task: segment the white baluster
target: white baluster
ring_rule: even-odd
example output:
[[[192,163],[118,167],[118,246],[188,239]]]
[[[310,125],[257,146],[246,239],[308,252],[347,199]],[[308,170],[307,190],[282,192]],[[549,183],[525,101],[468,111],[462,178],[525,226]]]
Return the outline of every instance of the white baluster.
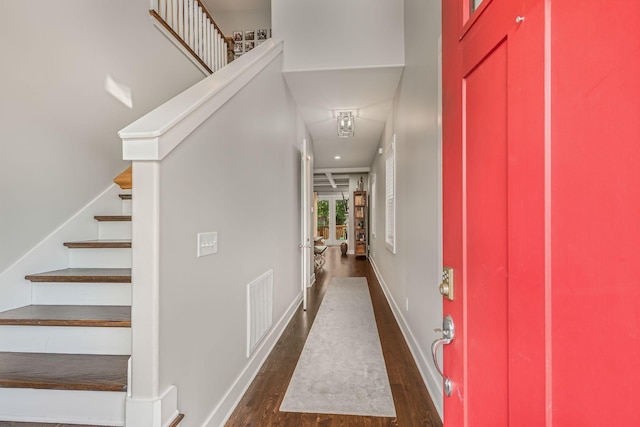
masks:
[[[176,24],[176,16],[173,12],[175,0],[167,0],[167,18],[166,20],[170,27],[175,30]]]
[[[199,36],[199,14],[198,12],[199,8],[197,3],[194,3],[194,53],[195,51],[197,56],[198,54],[198,48],[200,39]]]
[[[200,48],[199,55],[202,60],[204,57],[206,38],[205,17],[201,7],[200,10]]]
[[[218,33],[217,38],[217,69],[218,69],[222,68],[222,60],[226,52],[224,48],[224,42],[223,44],[222,34]]]
[[[211,23],[208,17],[206,19],[206,39],[205,37],[206,42],[205,57],[205,62],[209,68],[213,68],[211,66],[211,56],[210,52],[211,46]]]
[[[176,30],[182,40],[185,40],[184,25],[184,4],[183,0],[177,0],[178,2],[178,26]]]
[[[189,0],[189,34],[190,32],[188,44],[192,49],[192,51],[195,47],[195,9],[194,0]]]
[[[178,9],[178,5],[179,1],[177,0],[170,0],[172,5],[172,21],[171,26],[177,33],[179,30],[179,24]]]
[[[202,37],[203,39],[202,31],[203,27],[202,22],[202,8],[198,5],[197,14],[198,31],[197,36],[198,40],[197,45],[197,54],[200,58],[201,57],[202,51]]]
[[[167,16],[167,0],[160,0],[159,3],[159,8],[158,13],[162,19],[164,19],[166,22]]]
[[[213,22],[210,22],[208,26],[209,32],[209,39],[208,56],[208,60],[211,68],[213,72],[215,67],[214,64],[214,55],[215,45],[214,34],[215,28],[213,24]]]
[[[210,46],[209,50],[210,62],[210,67],[214,72],[215,70],[215,58],[216,42],[215,35],[217,31],[212,21],[210,28]]]
[[[212,68],[210,67],[209,66],[209,17],[208,19],[206,15],[202,17],[202,22],[204,22],[204,52],[201,53],[203,53],[202,58],[203,59],[205,64],[207,64],[207,67]]]
[[[215,27],[214,27],[212,31],[213,32],[212,36],[213,44],[212,48],[213,48],[212,54],[213,58],[212,63],[212,67],[213,71],[217,71],[219,69],[219,65],[218,61],[219,57],[219,42],[218,44],[219,33]]]
[[[229,47],[224,39],[223,38],[221,42],[222,44],[222,48],[223,52],[221,58],[221,67],[223,67],[227,65],[228,57],[228,49]]]
[[[188,45],[188,39],[189,35],[188,30],[188,25],[189,7],[188,0],[182,0],[183,6],[183,16],[182,20],[183,30],[183,41],[185,41]]]

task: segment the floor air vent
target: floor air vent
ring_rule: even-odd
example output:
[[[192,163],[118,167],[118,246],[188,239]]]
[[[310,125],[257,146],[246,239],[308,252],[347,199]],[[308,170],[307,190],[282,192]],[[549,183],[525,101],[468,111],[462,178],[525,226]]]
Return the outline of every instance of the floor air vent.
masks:
[[[248,315],[247,346],[247,357],[251,356],[254,350],[264,337],[272,325],[273,289],[273,270],[270,270],[259,277],[247,285],[247,311]]]

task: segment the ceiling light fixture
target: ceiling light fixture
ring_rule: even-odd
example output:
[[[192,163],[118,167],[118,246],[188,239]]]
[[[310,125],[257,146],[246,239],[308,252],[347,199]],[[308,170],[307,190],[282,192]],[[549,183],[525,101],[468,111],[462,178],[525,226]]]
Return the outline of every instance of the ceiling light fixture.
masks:
[[[333,157],[335,158],[334,159],[338,160],[341,159],[341,156],[337,155]]]
[[[351,112],[340,112],[337,117],[338,137],[354,137],[354,114]]]

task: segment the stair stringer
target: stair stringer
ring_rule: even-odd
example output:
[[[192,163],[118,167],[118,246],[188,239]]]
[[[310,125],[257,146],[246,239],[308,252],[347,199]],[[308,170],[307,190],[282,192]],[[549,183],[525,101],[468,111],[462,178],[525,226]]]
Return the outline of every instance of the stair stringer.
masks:
[[[0,273],[0,311],[3,311],[31,304],[32,300],[32,284],[24,279],[26,275],[39,271],[55,270],[69,267],[70,261],[70,249],[63,246],[63,242],[71,240],[95,239],[98,234],[99,224],[93,219],[94,215],[104,215],[109,214],[118,215],[122,214],[122,203],[118,196],[120,190],[117,185],[112,184],[87,204],[4,271]]]

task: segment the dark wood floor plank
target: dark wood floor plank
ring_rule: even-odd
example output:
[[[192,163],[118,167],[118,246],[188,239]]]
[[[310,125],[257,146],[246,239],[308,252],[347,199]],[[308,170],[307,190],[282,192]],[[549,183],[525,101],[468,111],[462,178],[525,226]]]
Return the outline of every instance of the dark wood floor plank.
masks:
[[[68,268],[66,269],[58,270],[28,275],[24,278],[33,282],[61,282],[92,283],[131,283],[131,268]]]
[[[0,352],[0,387],[9,388],[22,388],[72,390],[116,391],[126,391],[127,377],[127,365],[129,356],[113,355],[84,355],[62,354],[14,353]]]
[[[103,239],[101,240],[92,240],[82,241],[66,242],[62,244],[68,248],[75,249],[103,248],[131,248],[131,239]]]
[[[226,424],[229,427],[299,426],[319,427],[356,426],[370,427],[423,426],[441,427],[442,423],[432,402],[408,347],[370,264],[365,258],[357,258],[353,255],[342,256],[338,247],[330,247],[325,254],[326,262],[322,270],[316,273],[316,282],[310,290],[308,309],[305,313],[300,307]],[[359,277],[367,277],[368,283],[397,415],[395,418],[280,412],[279,408],[318,309],[332,277]]]
[[[68,305],[31,305],[6,311],[0,313],[0,325],[58,326],[112,327],[131,327],[131,308],[128,306],[90,306]]]

